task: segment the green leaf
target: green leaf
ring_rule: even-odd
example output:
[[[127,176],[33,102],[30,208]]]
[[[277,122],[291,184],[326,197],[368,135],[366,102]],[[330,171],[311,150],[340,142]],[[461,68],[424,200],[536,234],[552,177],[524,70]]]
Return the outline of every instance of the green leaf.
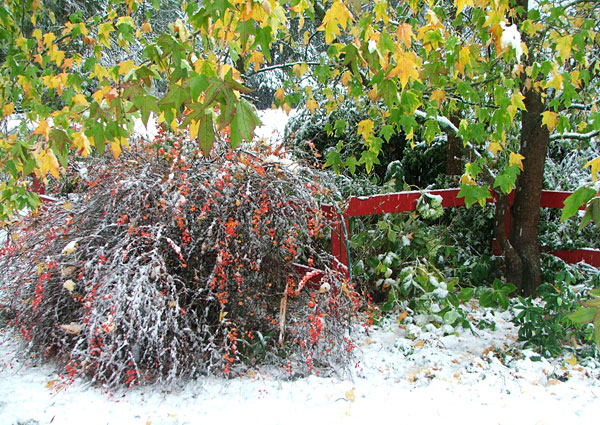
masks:
[[[513,190],[516,180],[516,179],[520,172],[520,169],[518,165],[515,164],[505,169],[501,174],[498,174],[494,182],[494,187],[500,187],[503,193],[509,194]]]
[[[157,101],[155,97],[148,95],[143,96],[137,96],[133,98],[133,103],[141,112],[142,121],[147,128],[149,122],[150,112],[155,112],[158,116],[160,113],[160,109],[158,105]]]
[[[19,178],[18,177],[18,173],[16,165],[14,161],[12,160],[7,160],[5,163],[5,170],[10,173],[11,177],[15,179]]]
[[[564,206],[561,217],[561,222],[565,221],[574,215],[582,205],[584,205],[589,201],[596,195],[597,191],[589,187],[581,187],[568,197],[564,202]]]
[[[470,300],[473,296],[475,291],[474,292],[474,288],[462,288],[459,293],[458,297],[462,302],[466,302]]]
[[[579,309],[572,313],[568,315],[568,319],[576,323],[583,324],[592,323],[598,310],[594,308],[590,308],[580,307]]]
[[[468,208],[478,202],[483,207],[486,203],[487,199],[490,198],[489,186],[465,185],[461,185],[461,188],[457,196],[458,197],[465,197],[465,203]]]
[[[234,149],[241,144],[243,140],[249,141],[253,140],[255,127],[261,123],[256,114],[254,107],[249,102],[244,99],[241,99],[236,108],[236,113],[231,124],[231,135],[230,144]]]
[[[212,115],[206,114],[199,120],[199,127],[197,136],[199,143],[201,149],[204,155],[208,155],[214,143],[215,138],[214,127],[213,129]]]

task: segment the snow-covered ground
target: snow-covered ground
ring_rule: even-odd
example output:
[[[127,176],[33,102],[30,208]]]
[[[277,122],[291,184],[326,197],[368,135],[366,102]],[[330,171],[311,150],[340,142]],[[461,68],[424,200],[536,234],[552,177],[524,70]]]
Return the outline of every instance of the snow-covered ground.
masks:
[[[496,330],[459,331],[458,335],[443,336],[438,331],[421,333],[416,339],[407,339],[405,326],[392,318],[366,334],[358,324],[354,333],[360,343],[349,379],[312,377],[290,380],[276,379],[282,374],[269,369],[248,371],[246,376],[228,380],[206,377],[188,383],[180,389],[167,392],[150,386],[110,394],[78,380],[62,389],[60,379],[51,365],[35,367],[17,354],[15,340],[3,330],[0,339],[0,425],[35,424],[69,425],[74,424],[165,424],[172,425],[212,423],[279,424],[336,423],[361,424],[382,422],[431,424],[597,424],[600,407],[600,370],[561,360],[533,360],[534,354],[526,351],[521,359],[501,356],[497,351],[519,346],[509,312],[500,313],[472,307],[472,316],[495,320]]]

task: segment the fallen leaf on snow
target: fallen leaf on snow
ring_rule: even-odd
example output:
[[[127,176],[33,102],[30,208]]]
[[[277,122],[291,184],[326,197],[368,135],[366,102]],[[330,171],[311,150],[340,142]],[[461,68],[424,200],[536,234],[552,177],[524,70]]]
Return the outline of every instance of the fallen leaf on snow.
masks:
[[[424,340],[420,340],[418,341],[414,344],[413,345],[414,347],[419,348],[423,347],[425,345],[425,341]]]
[[[353,386],[353,388],[346,392],[345,394],[345,398],[350,401],[353,402],[355,401],[355,389]]]

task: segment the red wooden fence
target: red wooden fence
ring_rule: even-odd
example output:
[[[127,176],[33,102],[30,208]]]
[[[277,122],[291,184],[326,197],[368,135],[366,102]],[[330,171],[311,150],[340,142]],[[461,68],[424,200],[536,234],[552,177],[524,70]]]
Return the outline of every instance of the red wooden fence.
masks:
[[[348,200],[345,210],[336,217],[332,207],[326,207],[324,211],[326,215],[334,219],[334,227],[332,233],[332,253],[337,263],[337,269],[349,276],[349,270],[348,248],[345,244],[349,237],[347,233],[349,217],[353,217],[391,213],[407,212],[416,210],[417,200],[425,193],[441,196],[443,208],[465,206],[464,198],[456,197],[461,189],[442,189],[427,191],[412,191],[363,197],[353,197]],[[561,250],[550,253],[569,263],[585,262],[596,267],[600,267],[600,249],[578,249],[576,250]],[[561,191],[542,191],[540,207],[545,208],[555,208],[562,209],[564,205],[564,200],[572,193]],[[495,203],[495,198],[491,190],[488,202]],[[496,245],[494,254],[500,254]],[[512,195],[508,201],[512,203]]]

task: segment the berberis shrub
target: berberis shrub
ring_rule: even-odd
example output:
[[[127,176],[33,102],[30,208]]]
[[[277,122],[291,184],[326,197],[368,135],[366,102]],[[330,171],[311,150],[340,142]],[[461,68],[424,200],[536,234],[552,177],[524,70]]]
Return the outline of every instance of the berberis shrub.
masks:
[[[11,325],[21,333],[31,354],[43,359],[53,359],[63,366],[65,377],[87,376],[108,387],[163,382],[209,373],[235,375],[260,362],[276,362],[292,373],[329,371],[345,362],[353,345],[346,332],[349,318],[361,302],[351,286],[329,267],[332,263],[322,240],[328,233],[327,223],[316,200],[326,193],[317,176],[286,161],[273,152],[233,151],[218,145],[210,157],[204,157],[181,141],[169,138],[162,131],[153,145],[136,145],[117,162],[101,157],[89,166],[86,188],[69,200],[46,204],[39,214],[24,221],[17,240],[6,246],[0,259],[6,292],[14,318]],[[296,262],[325,270],[323,279],[314,283],[315,271],[297,271]]]

